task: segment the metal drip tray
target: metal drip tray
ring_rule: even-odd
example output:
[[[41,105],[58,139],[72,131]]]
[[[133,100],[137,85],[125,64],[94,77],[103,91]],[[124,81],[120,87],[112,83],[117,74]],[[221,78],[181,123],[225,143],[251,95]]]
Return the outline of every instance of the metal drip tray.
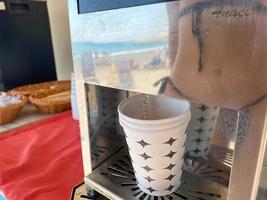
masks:
[[[185,170],[197,175],[203,176],[208,179],[224,185],[228,187],[230,176],[231,168],[232,164],[233,154],[231,150],[216,146],[217,145],[211,145],[210,147],[208,156],[204,158],[205,157],[190,157],[186,156],[185,159],[184,166],[184,170]]]
[[[80,183],[73,188],[72,191],[70,200],[108,200],[108,199],[98,193],[95,192],[93,197],[91,197],[88,193],[88,186],[83,182],[81,183]]]
[[[184,161],[184,166],[183,168],[184,170],[199,176],[205,177],[205,178],[220,184],[223,184],[224,186],[228,186],[229,182],[230,175],[230,171],[226,170],[226,171],[221,168],[218,166],[215,167],[214,163],[209,162],[203,163],[187,158]]]
[[[91,144],[92,166],[94,170],[95,169],[112,155],[122,148],[123,148],[123,144],[119,145],[118,145],[117,141],[121,141],[122,140],[122,136],[119,135],[114,133],[115,134],[110,134],[108,142],[107,139],[106,140],[105,135],[100,135],[94,138],[94,139]]]
[[[93,171],[94,172],[85,178],[85,182],[91,187],[97,191],[110,199],[118,199],[137,200],[135,199],[144,200],[169,200],[173,199],[190,200],[222,200],[227,199],[227,188],[223,185],[207,179],[199,175],[195,175],[188,171],[184,169],[182,176],[182,183],[179,189],[171,195],[160,197],[151,196],[143,192],[138,188],[128,153],[125,147],[109,159]],[[201,167],[200,163],[198,166]],[[193,165],[187,164],[189,166]]]
[[[215,145],[211,145],[209,151],[208,159],[221,164],[222,167],[224,167],[224,169],[228,169],[230,172],[231,166],[232,168],[233,158],[233,151],[229,149],[223,148]]]

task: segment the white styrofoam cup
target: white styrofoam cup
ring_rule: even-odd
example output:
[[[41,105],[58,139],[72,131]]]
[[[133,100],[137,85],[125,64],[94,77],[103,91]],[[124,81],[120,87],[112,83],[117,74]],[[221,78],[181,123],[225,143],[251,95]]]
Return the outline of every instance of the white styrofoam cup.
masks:
[[[120,104],[118,110],[120,123],[124,130],[131,159],[138,185],[142,191],[148,194],[156,196],[162,196],[170,194],[176,190],[180,185],[180,180],[182,172],[183,158],[185,147],[184,148],[186,136],[185,131],[191,116],[190,113],[190,103],[186,101],[173,99],[161,96],[153,96],[141,94],[140,95],[136,95],[125,100]]]

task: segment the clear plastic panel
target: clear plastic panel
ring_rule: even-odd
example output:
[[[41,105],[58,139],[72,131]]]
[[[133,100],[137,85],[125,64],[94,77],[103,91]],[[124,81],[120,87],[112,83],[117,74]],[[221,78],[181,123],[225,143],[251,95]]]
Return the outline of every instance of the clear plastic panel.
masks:
[[[170,96],[186,98],[192,101],[234,109],[238,109],[250,106],[264,98],[267,92],[267,69],[266,64],[267,60],[267,6],[261,1],[207,1],[186,0],[186,1],[162,3],[79,15],[75,12],[70,13],[74,64],[76,70],[80,72],[82,78],[85,82],[109,87],[152,94],[163,93]],[[70,8],[73,12],[76,8],[75,1],[70,1]]]

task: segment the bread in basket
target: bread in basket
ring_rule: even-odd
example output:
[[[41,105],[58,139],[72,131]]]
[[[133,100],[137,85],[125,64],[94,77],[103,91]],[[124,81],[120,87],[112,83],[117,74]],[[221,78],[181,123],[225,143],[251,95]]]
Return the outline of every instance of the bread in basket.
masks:
[[[52,113],[50,114],[66,111],[71,109],[70,90],[68,90],[65,88],[66,89],[56,90],[49,90],[44,93],[36,93],[33,95],[29,96],[29,102],[36,106],[39,110],[40,112],[45,113]]]
[[[2,93],[4,92],[0,93],[0,125],[3,125],[11,122],[15,120],[19,115],[24,106],[27,102],[27,98],[25,96],[19,95],[14,95],[7,93]]]
[[[61,91],[65,91],[70,90],[71,85],[70,82],[71,81],[50,81],[48,82],[40,83],[36,84],[32,84],[16,88],[11,91],[11,94],[15,95],[20,94],[18,95],[32,96],[40,94],[41,95],[47,95],[53,91],[56,93],[60,93]]]

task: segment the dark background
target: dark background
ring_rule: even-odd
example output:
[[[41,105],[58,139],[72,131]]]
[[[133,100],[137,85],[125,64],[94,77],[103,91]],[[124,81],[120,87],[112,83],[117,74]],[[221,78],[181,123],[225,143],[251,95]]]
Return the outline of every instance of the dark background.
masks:
[[[129,7],[150,4],[166,2],[175,1],[173,0],[76,0],[78,1],[78,5],[79,13],[87,13],[99,11],[109,10],[113,9]]]
[[[6,0],[6,6],[9,10],[0,12],[0,91],[4,89],[6,90],[26,84],[52,80],[56,80],[56,73],[53,52],[46,2],[13,1]],[[9,2],[13,2],[14,4],[10,6]]]

